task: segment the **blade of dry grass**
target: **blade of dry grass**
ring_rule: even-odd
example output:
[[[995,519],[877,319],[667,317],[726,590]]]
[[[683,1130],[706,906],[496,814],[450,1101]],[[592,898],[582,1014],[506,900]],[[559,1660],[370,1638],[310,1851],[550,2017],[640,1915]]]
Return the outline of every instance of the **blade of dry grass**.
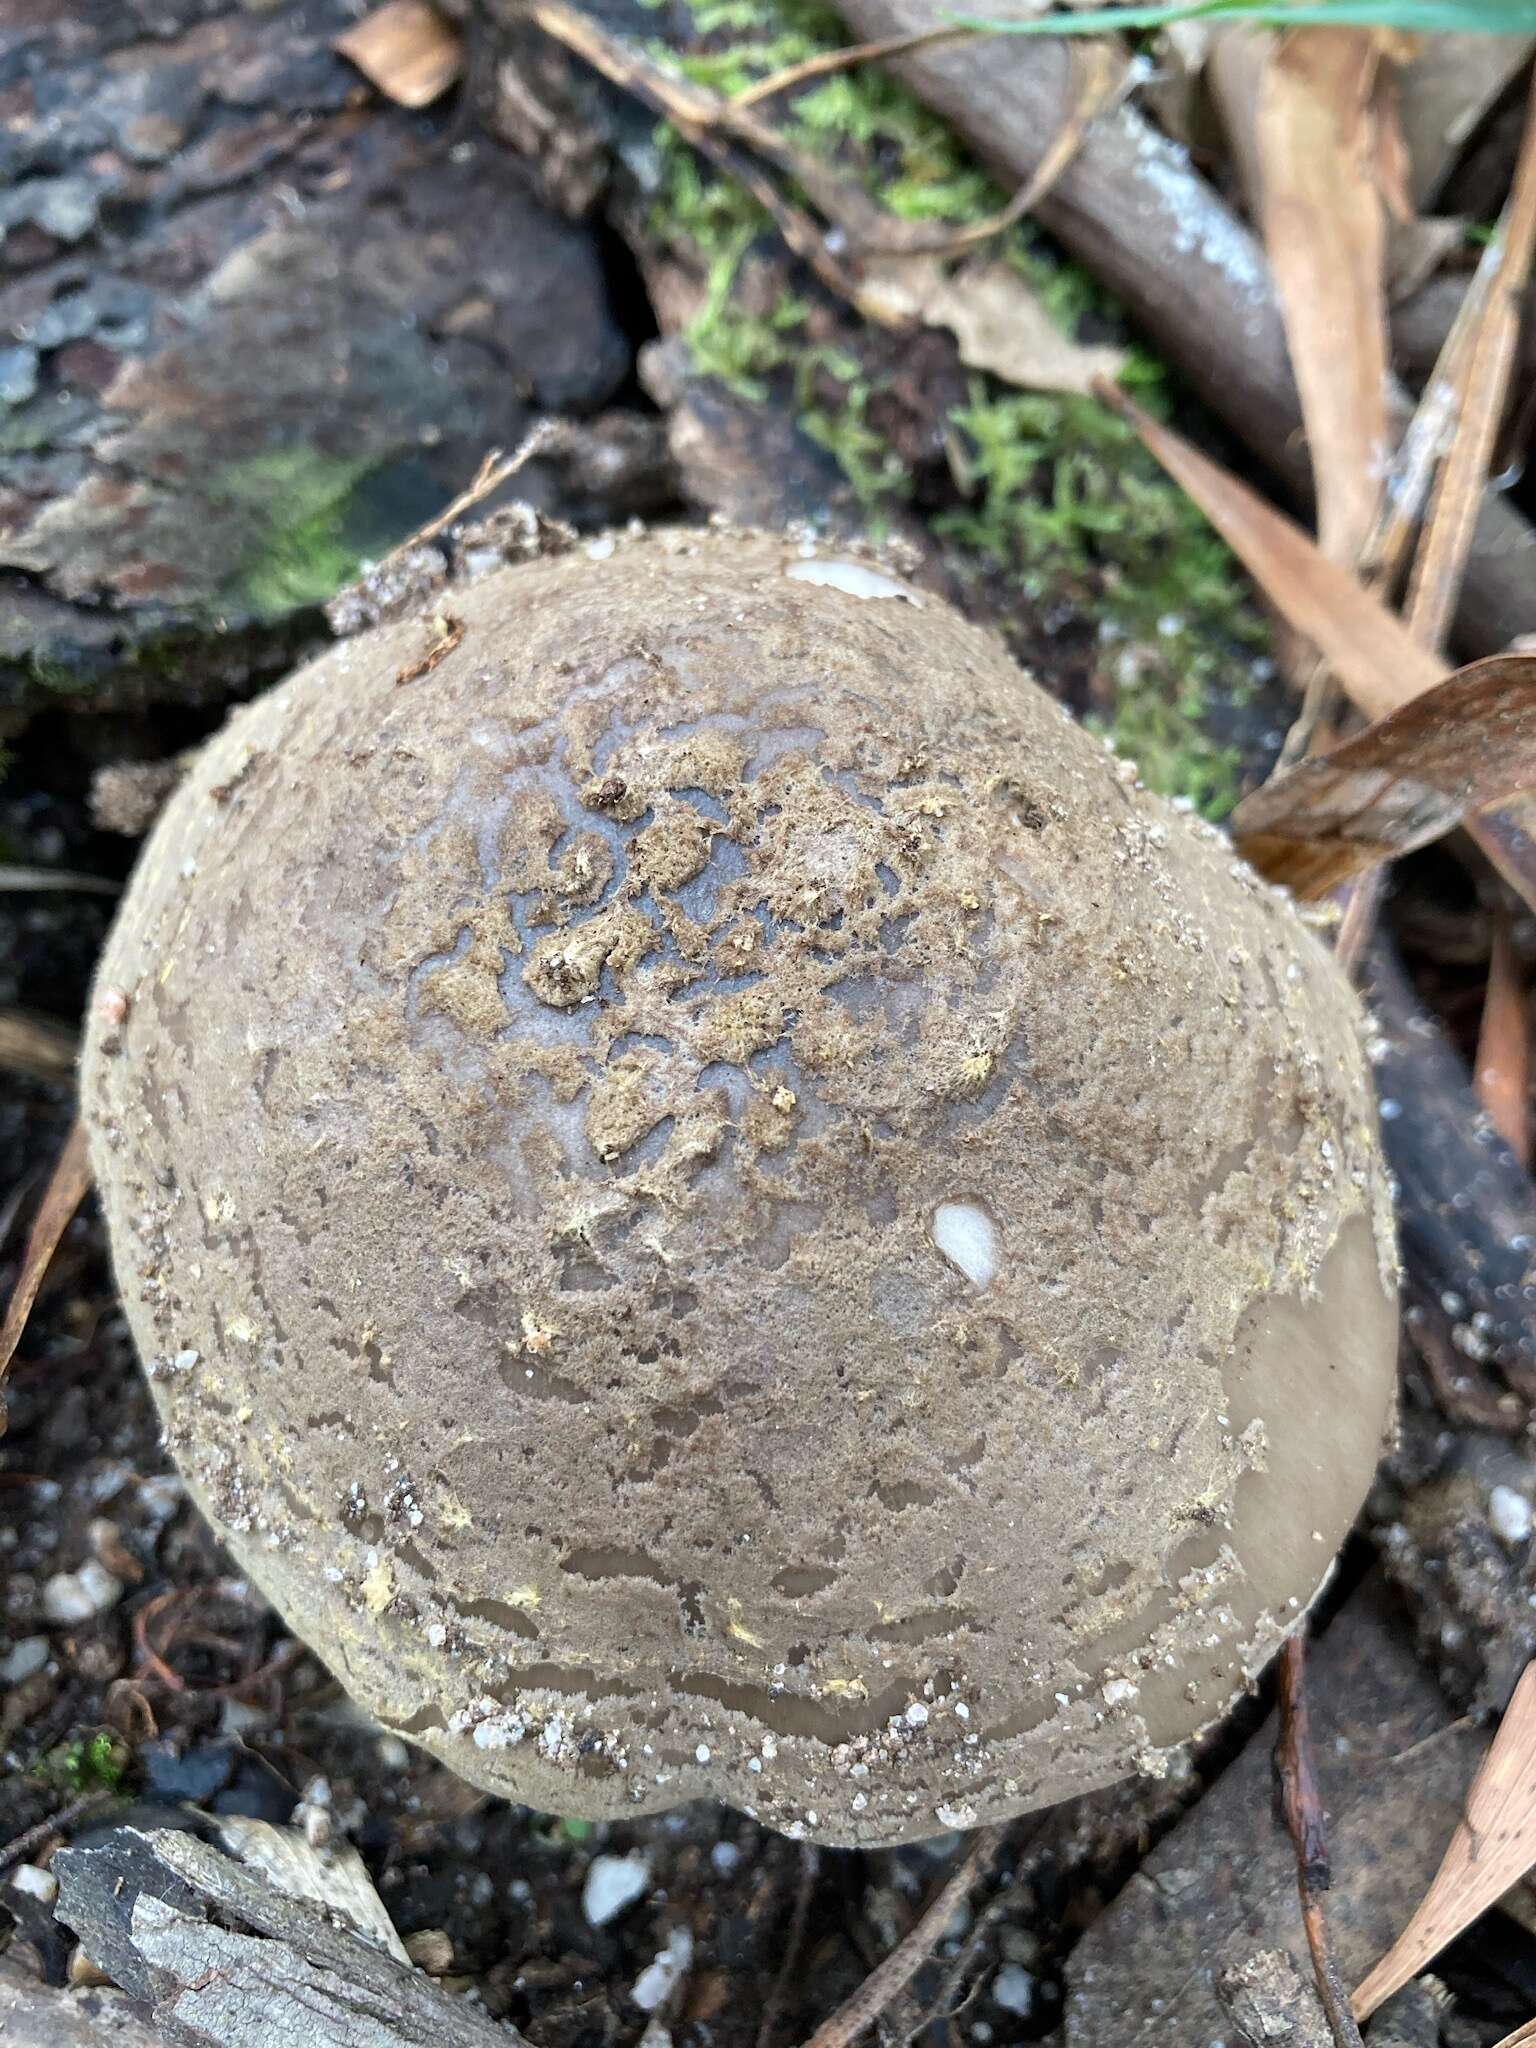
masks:
[[[1336,562],[1353,565],[1373,527],[1390,454],[1385,219],[1376,177],[1380,44],[1374,31],[1310,28],[1277,37],[1260,77],[1254,121],[1260,216],[1300,397],[1316,487],[1319,545]]]
[[[1362,2022],[1431,1961],[1536,1863],[1536,1662],[1522,1672],[1498,1730],[1468,1793],[1466,1810],[1428,1892],[1400,1936],[1357,1988],[1350,2003]]]
[[[57,1246],[91,1183],[84,1126],[77,1118],[64,1143],[28,1235],[19,1272],[0,1329],[0,1388],[4,1381]],[[0,1435],[5,1427],[4,1401],[0,1395]]]
[[[1531,1165],[1530,1070],[1530,1030],[1526,994],[1512,937],[1510,917],[1501,904],[1495,916],[1493,943],[1473,1074],[1475,1090],[1494,1129],[1527,1171]]]
[[[1499,2039],[1494,2048],[1531,2048],[1531,2044],[1536,2044],[1536,2017]]]
[[[1363,731],[1264,784],[1239,804],[1230,822],[1238,848],[1259,872],[1305,899],[1321,898],[1363,868],[1399,857],[1446,834],[1472,813],[1536,785],[1536,656],[1505,655],[1471,665]]]

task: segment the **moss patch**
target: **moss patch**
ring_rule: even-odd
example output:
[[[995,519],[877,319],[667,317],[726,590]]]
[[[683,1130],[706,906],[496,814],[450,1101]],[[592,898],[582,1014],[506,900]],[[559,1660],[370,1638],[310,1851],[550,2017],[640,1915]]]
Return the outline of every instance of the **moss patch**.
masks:
[[[254,620],[265,621],[324,603],[355,573],[363,552],[353,532],[352,500],[371,463],[330,457],[308,448],[288,448],[263,453],[230,466],[219,480],[216,496],[250,518],[252,539],[243,568],[229,596]]]
[[[1097,627],[1096,690],[1112,707],[1102,722],[1152,785],[1219,816],[1238,795],[1239,755],[1208,730],[1213,699],[1241,702],[1268,633],[1233,557],[1122,423],[1089,400],[1025,393],[978,374],[946,417],[956,502],[931,517],[964,574],[1009,580],[1031,605],[1074,607]],[[874,530],[914,494],[914,478],[871,416],[878,390],[857,348],[810,340],[811,302],[782,290],[766,302],[749,252],[773,231],[767,215],[742,188],[712,172],[668,126],[656,131],[662,171],[648,226],[703,275],[704,297],[686,333],[696,368],[752,399],[765,396],[772,378],[785,380],[802,430],[834,457]],[[892,212],[906,218],[970,223],[998,207],[1003,197],[938,119],[889,78],[869,66],[822,80],[770,110],[795,143],[833,160]],[[657,59],[726,94],[845,41],[839,23],[811,0],[704,0],[692,10],[698,42],[686,52],[656,45]],[[1089,278],[1026,225],[997,238],[989,251],[1018,268],[1064,327],[1127,339],[1116,306]],[[1162,369],[1134,351],[1128,379],[1154,411],[1168,404]]]

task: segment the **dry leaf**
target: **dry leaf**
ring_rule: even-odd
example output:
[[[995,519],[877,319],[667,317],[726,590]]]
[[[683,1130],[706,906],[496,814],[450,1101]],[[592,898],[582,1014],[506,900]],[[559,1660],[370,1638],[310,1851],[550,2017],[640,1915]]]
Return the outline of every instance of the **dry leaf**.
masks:
[[[859,295],[862,308],[890,325],[913,319],[954,333],[963,362],[1022,388],[1086,395],[1097,380],[1117,378],[1124,363],[1124,352],[1111,346],[1080,344],[1062,331],[1026,281],[1004,262],[969,263],[949,272],[937,258],[888,258],[867,266]]]
[[[1317,489],[1320,546],[1335,561],[1353,564],[1371,529],[1389,456],[1385,220],[1377,183],[1382,105],[1375,90],[1381,51],[1372,30],[1301,28],[1276,41],[1259,83],[1255,121],[1259,211],[1295,371]]]
[[[1521,1675],[1497,1732],[1469,1790],[1464,1817],[1424,1898],[1403,1932],[1355,1991],[1352,2004],[1356,2017],[1363,2022],[1507,1891],[1536,1861],[1536,1666],[1533,1662]]]
[[[1532,2019],[1500,2039],[1494,2048],[1531,2048],[1531,2044],[1536,2044],[1536,2019]]]
[[[457,81],[463,66],[463,44],[460,32],[424,0],[387,0],[354,27],[335,39],[333,47],[353,64],[386,98],[412,110],[427,106]]]
[[[1231,817],[1238,848],[1259,872],[1304,898],[1319,898],[1363,868],[1398,857],[1445,834],[1474,812],[1536,785],[1536,657],[1504,654],[1471,665],[1325,754],[1315,755],[1246,797]]]
[[[91,1183],[84,1126],[77,1118],[64,1143],[28,1236],[20,1269],[0,1330],[0,1385],[4,1381],[59,1241]],[[5,1425],[4,1403],[0,1399],[0,1435]]]
[[[1346,570],[1324,556],[1310,535],[1172,430],[1154,421],[1113,385],[1099,385],[1097,394],[1133,424],[1144,444],[1202,510],[1289,625],[1317,646],[1358,708],[1372,719],[1385,717],[1441,681],[1451,672],[1449,665],[1418,642],[1404,624]]]

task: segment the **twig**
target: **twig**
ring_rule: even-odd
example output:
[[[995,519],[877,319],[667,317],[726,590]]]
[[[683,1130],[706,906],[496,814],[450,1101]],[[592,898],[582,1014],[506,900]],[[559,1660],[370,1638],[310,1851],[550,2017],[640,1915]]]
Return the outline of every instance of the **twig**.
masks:
[[[106,1803],[112,1795],[104,1790],[95,1790],[80,1795],[7,1843],[0,1850],[0,1872],[24,1859],[53,1835]]]
[[[84,1124],[78,1118],[72,1125],[45,1190],[26,1242],[19,1274],[0,1327],[0,1388],[6,1377],[57,1246],[91,1183]],[[6,1418],[4,1399],[0,1394],[0,1436],[4,1433]]]
[[[810,1907],[820,1866],[819,1852],[814,1844],[806,1843],[801,1846],[798,1884],[780,1965],[764,2005],[756,2037],[756,2048],[770,2048],[786,2000],[789,1983],[802,1951]]]
[[[1305,1629],[1293,1633],[1285,1643],[1279,1662],[1279,1706],[1280,1734],[1275,1755],[1286,1820],[1295,1850],[1302,1915],[1320,1996],[1336,2048],[1363,2048],[1362,2036],[1353,2016],[1322,1905],[1322,1895],[1332,1886],[1324,1809],[1316,1776],[1305,1687]]]
[[[76,1035],[68,1027],[50,1018],[15,1008],[0,1009],[0,1066],[44,1081],[57,1081],[73,1073],[77,1049]]]
[[[865,64],[895,57],[957,41],[970,40],[984,32],[972,27],[957,24],[919,30],[824,51],[775,72],[731,95],[731,105],[743,109],[817,79]]]
[[[537,422],[510,456],[504,456],[500,449],[492,449],[484,456],[470,484],[440,512],[390,550],[375,566],[374,574],[395,562],[411,550],[438,535],[503,483],[519,472],[532,457],[557,438],[562,423],[546,419]]]
[[[847,2048],[885,2009],[906,1986],[933,1951],[974,1884],[984,1875],[999,1851],[1005,1832],[999,1825],[980,1829],[968,1855],[900,1942],[870,1974],[856,1992],[815,2030],[803,2048]]]

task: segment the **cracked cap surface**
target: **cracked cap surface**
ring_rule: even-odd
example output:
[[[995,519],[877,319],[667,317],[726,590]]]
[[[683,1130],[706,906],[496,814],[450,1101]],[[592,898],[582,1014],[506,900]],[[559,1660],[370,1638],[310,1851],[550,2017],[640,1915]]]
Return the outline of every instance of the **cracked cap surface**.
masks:
[[[179,1464],[243,1566],[370,1712],[490,1790],[565,1814],[616,1815],[713,1795],[826,1842],[889,1842],[1028,1809],[1145,1769],[1224,1710],[1312,1599],[1364,1495],[1391,1412],[1397,1322],[1389,1224],[1356,1000],[1324,950],[1215,832],[1157,800],[951,608],[852,557],[757,535],[673,533],[608,542],[452,586],[455,644],[421,674],[444,619],[412,618],[343,642],[230,721],[170,803],[142,858],[103,962],[82,1087],[127,1313]]]

